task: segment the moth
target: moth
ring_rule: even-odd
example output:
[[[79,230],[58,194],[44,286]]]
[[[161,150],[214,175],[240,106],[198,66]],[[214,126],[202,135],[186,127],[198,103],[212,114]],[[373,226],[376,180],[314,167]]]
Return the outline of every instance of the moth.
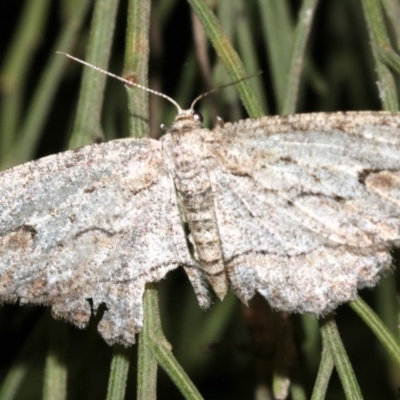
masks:
[[[51,305],[53,316],[67,320],[81,328],[87,325],[91,312],[90,299],[94,312],[103,302],[107,309],[97,328],[108,344],[132,345],[143,324],[142,298],[146,283],[159,281],[171,270],[182,266],[188,275],[201,306],[205,308],[210,304],[208,284],[221,300],[229,288],[245,303],[258,292],[277,310],[322,315],[355,298],[359,288],[375,286],[381,274],[391,269],[390,249],[400,247],[400,114],[384,112],[317,113],[247,119],[232,123],[219,122],[212,130],[203,128],[200,119],[193,109],[183,110],[172,100],[179,111],[172,126],[159,141],[151,139],[123,139],[88,146],[39,159],[0,173],[0,301]]]

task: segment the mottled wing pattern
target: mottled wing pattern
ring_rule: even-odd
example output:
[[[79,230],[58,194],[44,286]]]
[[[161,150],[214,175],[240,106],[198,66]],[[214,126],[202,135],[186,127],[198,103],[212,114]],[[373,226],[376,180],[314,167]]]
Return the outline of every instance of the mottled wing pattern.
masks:
[[[358,288],[375,285],[379,274],[391,268],[390,248],[400,247],[400,118],[398,114],[381,113],[298,114],[286,117],[268,117],[257,120],[245,120],[215,128],[207,140],[209,150],[216,161],[211,173],[219,231],[225,262],[231,284],[237,295],[246,302],[258,291],[278,310],[324,314],[343,302],[354,299]]]
[[[87,325],[91,311],[88,299],[92,300],[94,311],[103,302],[107,308],[98,330],[109,344],[117,342],[127,345],[135,342],[134,335],[142,328],[142,297],[146,283],[160,280],[171,270],[181,265],[185,265],[200,297],[205,290],[201,285],[189,254],[180,221],[173,182],[166,169],[159,142],[148,139],[124,139],[97,145],[90,146],[48,157],[0,173],[0,301],[51,305],[53,314],[82,327]]]

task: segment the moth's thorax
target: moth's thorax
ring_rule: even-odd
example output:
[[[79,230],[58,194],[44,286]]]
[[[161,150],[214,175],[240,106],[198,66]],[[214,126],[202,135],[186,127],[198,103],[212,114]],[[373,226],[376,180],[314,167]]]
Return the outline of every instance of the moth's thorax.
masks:
[[[180,112],[175,119],[174,123],[165,136],[161,139],[164,149],[168,154],[169,160],[173,163],[174,175],[184,179],[187,178],[189,179],[203,171],[203,160],[206,160],[209,156],[207,148],[205,145],[205,137],[209,136],[210,130],[202,128],[202,122],[192,110],[186,110]]]

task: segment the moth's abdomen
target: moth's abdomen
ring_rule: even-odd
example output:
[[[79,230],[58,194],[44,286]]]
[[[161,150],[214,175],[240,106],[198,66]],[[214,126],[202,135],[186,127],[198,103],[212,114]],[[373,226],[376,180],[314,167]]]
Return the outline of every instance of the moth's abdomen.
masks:
[[[215,292],[221,299],[225,296],[227,289],[227,280],[220,242],[219,235],[210,183],[208,181],[208,185],[204,190],[200,190],[196,192],[179,191],[181,199],[181,203],[185,218],[190,230],[196,252],[196,257],[206,273],[209,281]]]

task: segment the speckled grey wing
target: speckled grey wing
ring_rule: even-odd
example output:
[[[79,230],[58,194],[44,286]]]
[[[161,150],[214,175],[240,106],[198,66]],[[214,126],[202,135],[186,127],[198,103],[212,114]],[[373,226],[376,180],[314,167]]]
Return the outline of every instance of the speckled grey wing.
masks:
[[[0,173],[0,300],[8,302],[35,303],[51,305],[53,314],[82,327],[87,325],[91,311],[88,299],[92,299],[94,311],[103,302],[107,308],[99,327],[100,333],[110,345],[117,342],[127,345],[134,343],[136,333],[141,330],[143,317],[142,297],[146,283],[160,280],[171,270],[182,264],[195,275],[180,221],[173,183],[167,172],[159,142],[148,139],[124,139],[97,145],[89,146],[44,158]]]
[[[383,113],[350,113],[346,114],[315,114],[247,120],[217,128],[210,135],[207,146],[215,159],[215,165],[211,173],[218,224],[225,262],[233,290],[245,303],[258,291],[277,309],[292,312],[308,312],[323,314],[335,308],[338,304],[354,299],[359,288],[375,285],[381,273],[391,268],[390,248],[400,247],[400,115]]]

